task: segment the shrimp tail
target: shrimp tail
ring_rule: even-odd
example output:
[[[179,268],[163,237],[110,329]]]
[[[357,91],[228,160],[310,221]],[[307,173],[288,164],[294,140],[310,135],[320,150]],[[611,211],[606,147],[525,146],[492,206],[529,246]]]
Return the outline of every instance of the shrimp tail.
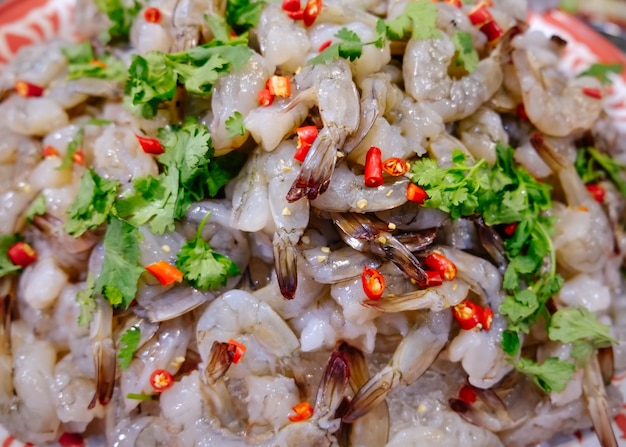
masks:
[[[449,398],[449,407],[466,421],[474,425],[496,432],[511,428],[520,421],[514,422],[509,413],[504,403],[493,390],[485,389],[481,389],[468,384],[462,386],[466,393],[471,395],[473,402],[466,400],[455,398]]]
[[[210,351],[204,376],[209,384],[214,384],[222,377],[223,377],[230,367],[233,360],[233,354],[229,343],[214,341]]]
[[[276,272],[280,290],[283,297],[289,300],[294,298],[297,287],[297,255],[296,250],[288,239],[287,234],[283,232],[276,232],[274,237],[273,246]]]
[[[88,407],[89,411],[94,408],[98,402],[105,407],[112,399],[115,383],[116,359],[116,353],[111,339],[104,339],[106,340],[96,341],[93,346],[93,350],[95,362],[96,376],[96,390],[92,399]]]
[[[298,176],[294,181],[286,196],[287,201],[291,203],[306,197],[312,200],[322,194],[328,189],[332,175],[334,171],[337,154],[337,144],[328,127],[324,127],[320,132],[310,148],[302,165],[301,170]]]
[[[611,418],[608,406],[606,393],[599,364],[598,358],[596,357],[583,369],[583,395],[587,404],[588,411],[592,421],[598,439],[602,447],[617,447],[618,445],[611,422]]]
[[[315,410],[320,416],[320,426],[325,426],[331,432],[335,432],[339,429],[339,425],[341,421],[337,416],[337,411],[345,401],[346,393],[349,385],[350,375],[350,368],[346,356],[341,352],[337,350],[332,353],[322,376],[316,395],[315,406]]]

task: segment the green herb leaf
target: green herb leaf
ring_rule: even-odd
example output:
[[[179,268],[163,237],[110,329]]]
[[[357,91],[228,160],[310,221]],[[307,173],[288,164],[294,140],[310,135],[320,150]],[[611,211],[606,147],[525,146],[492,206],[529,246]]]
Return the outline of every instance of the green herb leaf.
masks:
[[[257,25],[266,2],[262,1],[238,0],[228,0],[226,7],[226,20],[231,27],[238,33],[242,33],[247,31]]]
[[[6,276],[6,275],[20,271],[21,267],[16,265],[12,263],[8,256],[8,249],[14,244],[20,240],[19,236],[13,235],[4,235],[0,234],[0,277]]]
[[[103,294],[106,299],[114,306],[127,309],[135,297],[138,279],[144,270],[139,264],[140,254],[139,244],[140,234],[137,228],[130,224],[115,217],[111,217],[103,240],[104,254],[102,269],[95,283],[94,292]]]
[[[246,131],[243,115],[240,112],[236,111],[227,119],[225,123],[226,129],[228,130],[227,137],[230,138],[240,135],[242,136],[245,135]]]
[[[530,377],[540,388],[546,392],[560,392],[564,390],[567,384],[571,379],[575,370],[575,366],[569,362],[560,360],[555,357],[549,357],[540,365],[530,359],[522,358],[515,364],[516,369]]]
[[[622,73],[624,68],[622,64],[618,63],[610,64],[594,63],[586,70],[580,73],[579,76],[591,76],[595,77],[600,80],[604,84],[609,84],[612,82],[608,75],[611,73],[620,74]]]
[[[456,31],[452,37],[452,42],[455,44],[456,54],[455,62],[457,66],[463,66],[467,72],[471,73],[475,71],[479,61],[479,58],[474,46],[471,34],[465,31]]]
[[[117,357],[119,361],[120,370],[126,370],[130,365],[140,340],[141,334],[140,328],[137,326],[132,326],[121,336],[119,344],[119,349]]]
[[[231,151],[228,154],[212,159],[208,169],[208,174],[206,178],[206,184],[208,188],[208,194],[212,197],[216,196],[221,188],[238,175],[247,160],[247,157],[245,153],[238,151]]]
[[[112,23],[109,29],[99,37],[105,43],[114,40],[127,40],[131,26],[135,18],[141,9],[142,5],[138,2],[134,1],[132,6],[126,7],[122,0],[93,0],[100,11],[106,14]]]
[[[214,290],[226,285],[227,279],[240,273],[239,268],[227,257],[218,253],[214,252],[207,242],[202,239],[202,231],[206,222],[210,215],[209,212],[199,225],[196,237],[182,246],[177,256],[176,265],[184,274],[185,279],[195,287],[202,290]]]
[[[132,393],[128,393],[126,396],[127,399],[131,399],[143,401],[155,400],[157,398],[153,395],[145,394]]]
[[[65,156],[63,158],[62,162],[57,169],[65,169],[69,167],[73,166],[73,159],[76,152],[81,149],[83,143],[84,135],[84,127],[80,127],[77,132],[73,138],[69,143],[67,147]]]
[[[566,307],[559,310],[552,315],[548,332],[550,339],[567,343],[583,340],[589,341],[598,347],[603,346],[607,346],[616,341],[610,337],[610,328],[598,321],[596,315],[583,307]]]
[[[77,293],[76,300],[80,307],[80,311],[77,322],[79,326],[88,326],[91,322],[97,306],[94,298],[95,290],[95,278],[90,272],[88,274],[84,288]]]
[[[89,168],[83,174],[77,196],[73,203],[69,207],[67,212],[68,218],[64,225],[64,230],[74,237],[79,237],[85,232],[90,229],[96,228],[105,222],[113,206],[119,185],[117,181],[108,180],[100,177],[93,169]]]
[[[31,222],[36,215],[41,215],[45,214],[47,210],[47,206],[44,194],[39,194],[31,203],[26,212],[25,217],[26,221]]]
[[[308,61],[309,66],[321,63],[329,63],[340,58],[347,59],[353,61],[360,57],[364,46],[369,45],[374,45],[378,48],[383,48],[385,44],[386,39],[384,22],[380,18],[377,22],[375,35],[373,40],[368,42],[362,42],[358,35],[353,31],[343,27],[333,36],[341,41],[333,43],[318,55]]]
[[[393,40],[400,40],[404,38],[406,34],[411,33],[413,38],[421,40],[440,37],[440,33],[437,29],[436,24],[438,13],[437,6],[429,0],[419,0],[407,3],[405,10],[401,15],[394,19],[386,22],[387,30],[387,36]]]

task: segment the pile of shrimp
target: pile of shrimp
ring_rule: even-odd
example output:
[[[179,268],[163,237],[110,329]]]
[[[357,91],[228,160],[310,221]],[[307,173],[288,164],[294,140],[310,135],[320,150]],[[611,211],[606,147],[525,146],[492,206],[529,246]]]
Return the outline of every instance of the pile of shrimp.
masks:
[[[566,285],[553,299],[561,306],[584,306],[610,325],[614,339],[625,340],[622,276],[619,272],[626,243],[619,224],[626,202],[608,183],[606,207],[593,200],[573,167],[576,140],[594,138],[597,149],[618,157],[595,124],[608,125],[599,99],[581,92],[602,87],[595,78],[567,76],[557,68],[565,41],[527,30],[525,1],[495,0],[488,8],[505,33],[495,45],[467,18],[473,5],[437,2],[439,37],[365,46],[359,59],[306,64],[343,27],[355,32],[364,43],[372,40],[378,18],[392,19],[403,13],[407,0],[324,0],[321,12],[311,27],[288,17],[278,1],[266,3],[249,42],[254,53],[241,70],[225,74],[216,82],[210,97],[184,103],[182,112],[208,126],[216,156],[237,150],[248,156],[242,170],[217,197],[194,203],[172,231],[160,236],[141,226],[141,266],[173,257],[210,212],[201,237],[236,263],[241,273],[217,291],[198,291],[185,282],[165,287],[143,274],[133,306],[122,312],[100,297],[90,326],[77,325],[80,307],[76,300],[90,272],[97,276],[104,256],[102,227],[75,239],[62,229],[86,168],[131,190],[133,179],[159,173],[155,157],[142,151],[135,134],[154,135],[182,113],[162,110],[152,120],[136,116],[123,106],[123,86],[101,79],[68,80],[62,40],[26,48],[0,73],[0,133],[0,234],[22,233],[39,257],[19,275],[1,278],[0,423],[20,441],[53,446],[63,434],[78,434],[89,446],[442,446],[524,446],[593,426],[603,445],[617,445],[610,424],[623,399],[598,363],[577,371],[563,393],[543,393],[529,378],[516,371],[500,346],[507,321],[497,310],[504,299],[501,268],[481,245],[475,219],[457,219],[406,200],[407,176],[390,177],[379,187],[364,186],[363,168],[368,147],[380,147],[383,159],[432,157],[440,166],[450,166],[455,148],[471,159],[495,163],[497,141],[515,147],[515,160],[538,179],[554,184],[555,255]],[[113,49],[127,63],[133,54],[182,51],[207,41],[206,15],[225,15],[225,3],[194,0],[149,0],[141,8],[158,7],[163,17],[160,23],[147,22],[140,12],[131,27],[129,47]],[[468,297],[496,311],[490,331],[461,331],[450,309]],[[456,280],[425,288],[419,256],[434,249],[445,255],[458,269]],[[361,278],[364,267],[376,268],[387,278],[387,294],[403,295],[402,302],[367,307]],[[473,73],[452,72],[455,30],[469,32],[480,59]],[[92,39],[107,27],[107,20],[90,0],[81,0],[76,9],[77,33]],[[262,108],[257,95],[273,74],[291,76],[293,93]],[[320,130],[303,164],[294,160],[296,127],[314,123]],[[142,335],[128,369],[116,365],[121,335],[135,325]],[[69,143],[82,126],[85,164],[58,169]],[[540,357],[567,355],[569,347],[532,333]],[[173,386],[157,394],[149,383],[152,371],[164,368],[176,378]],[[44,96],[26,99],[11,90],[18,78],[45,87]],[[236,110],[244,116],[245,134],[232,136],[224,123]],[[39,193],[45,197],[46,213],[26,222],[25,211]],[[306,400],[313,408],[312,416],[292,422],[293,408]],[[232,338],[248,348],[239,362],[233,364],[228,345]],[[626,368],[625,352],[615,347],[614,368]],[[474,392],[473,404],[457,400],[463,386]],[[41,157],[45,146],[55,146],[61,157]],[[89,125],[90,118],[110,120],[108,125]],[[519,104],[525,107],[525,119],[518,117]]]

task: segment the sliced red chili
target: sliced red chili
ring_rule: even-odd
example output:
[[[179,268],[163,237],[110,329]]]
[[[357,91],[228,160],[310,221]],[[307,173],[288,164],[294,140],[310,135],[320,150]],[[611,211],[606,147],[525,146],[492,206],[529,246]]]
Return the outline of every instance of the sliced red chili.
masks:
[[[521,120],[525,121],[529,121],[529,118],[526,112],[525,107],[523,103],[521,103],[517,106],[516,111],[517,115]]]
[[[594,199],[599,203],[603,203],[606,193],[605,189],[601,186],[597,184],[588,184],[590,185],[586,185],[586,188]]]
[[[582,93],[592,98],[597,99],[602,99],[603,95],[601,90],[597,88],[593,88],[585,87],[586,88],[582,88]]]
[[[302,20],[307,27],[311,26],[319,15],[321,11],[322,7],[322,0],[308,0],[306,6],[305,6]]]
[[[384,292],[385,286],[385,279],[383,275],[376,269],[365,266],[361,276],[363,289],[368,298],[372,300],[379,300],[382,296]]]
[[[442,285],[443,281],[439,272],[437,271],[426,270],[425,272],[427,277],[427,286],[430,287],[438,286]]]
[[[423,204],[429,197],[425,190],[420,187],[414,183],[409,183],[407,187],[406,196],[408,200],[419,204]]]
[[[502,29],[499,25],[494,19],[482,25],[479,29],[487,38],[488,42],[492,43],[498,40],[504,33]]]
[[[452,307],[453,315],[460,325],[463,330],[470,330],[476,327],[483,322],[483,309],[478,304],[466,299],[460,303]]]
[[[289,76],[275,76],[270,77],[266,83],[266,87],[269,91],[271,95],[281,97],[289,97],[291,94],[291,84]]]
[[[74,164],[80,165],[84,165],[85,163],[85,155],[83,151],[79,150],[77,150],[72,156],[72,160]]]
[[[164,149],[162,145],[158,139],[145,137],[139,135],[135,135],[144,152],[149,154],[158,155],[164,153]]]
[[[286,11],[287,16],[293,20],[302,20],[304,15],[304,10],[300,10],[298,11]]]
[[[491,12],[487,9],[487,5],[483,2],[481,2],[468,13],[468,17],[473,25],[477,26],[481,26],[486,23],[494,20]]]
[[[382,159],[381,150],[375,146],[371,146],[367,152],[364,170],[364,182],[366,187],[377,187],[383,184],[382,167]]]
[[[408,170],[408,166],[405,160],[401,158],[396,157],[392,157],[384,161],[382,167],[385,172],[389,175],[394,176],[400,176],[405,174]]]
[[[489,331],[492,325],[493,320],[494,316],[494,313],[492,309],[488,307],[483,308],[483,316],[482,325],[484,330]]]
[[[184,276],[183,272],[168,263],[164,259],[154,263],[146,266],[146,270],[152,274],[163,286],[167,286],[176,282],[181,282]]]
[[[299,403],[292,408],[292,411],[296,414],[287,416],[291,422],[297,422],[305,420],[309,418],[313,415],[313,408],[309,402],[305,401]]]
[[[164,391],[168,389],[173,386],[174,382],[174,378],[171,373],[166,370],[162,369],[156,369],[150,376],[150,384],[155,391],[160,392]]]
[[[55,157],[59,157],[60,154],[59,153],[54,147],[49,145],[44,148],[42,152],[43,157],[50,157],[54,156]]]
[[[319,47],[318,52],[322,52],[332,44],[332,40],[327,40]]]
[[[471,404],[477,401],[477,395],[475,390],[474,390],[472,386],[468,385],[464,385],[464,386],[460,388],[458,395],[459,399],[466,403]]]
[[[283,0],[281,7],[282,10],[290,12],[294,12],[299,11],[301,7],[300,0]]]
[[[44,89],[43,87],[26,81],[18,80],[15,84],[15,90],[18,95],[25,97],[38,97],[43,95]]]
[[[89,63],[90,65],[98,67],[104,69],[108,68],[107,67],[106,63],[100,60],[96,59],[92,59]]]
[[[7,254],[12,263],[17,266],[24,268],[36,261],[37,257],[37,253],[29,244],[25,242],[19,241],[14,244],[7,250]]]
[[[78,433],[71,433],[65,432],[60,436],[58,441],[61,447],[84,447],[85,443],[83,437]]]
[[[452,5],[458,8],[461,8],[463,4],[461,0],[444,0],[444,2]]]
[[[229,339],[228,342],[229,345],[227,350],[233,353],[232,363],[238,363],[246,352],[246,346],[240,343],[233,339]]]
[[[456,278],[457,274],[457,269],[456,265],[441,253],[437,252],[431,252],[424,260],[425,264],[429,269],[434,270],[439,272],[443,280],[450,281]]]
[[[161,19],[161,12],[158,8],[154,7],[148,7],[144,12],[144,18],[146,22],[155,23],[159,23]]]
[[[301,126],[296,131],[298,137],[297,144],[297,150],[293,158],[303,163],[312,144],[316,139],[318,134],[318,130],[316,126]]]
[[[518,224],[518,222],[511,222],[513,223],[506,224],[504,225],[503,230],[506,235],[510,237],[512,237],[514,234],[517,228]]]
[[[260,105],[266,107],[272,104],[273,102],[274,97],[270,92],[268,89],[263,89],[259,91],[258,97],[258,101]]]

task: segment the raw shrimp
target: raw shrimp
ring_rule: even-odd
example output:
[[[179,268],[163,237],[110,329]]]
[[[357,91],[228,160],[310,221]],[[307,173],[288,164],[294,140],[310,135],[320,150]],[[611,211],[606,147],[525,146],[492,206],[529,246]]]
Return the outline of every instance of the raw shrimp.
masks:
[[[503,127],[500,115],[494,111],[485,107],[481,107],[473,114],[459,122],[458,129],[461,141],[469,151],[475,159],[485,158],[491,167],[496,163],[496,145],[499,141],[508,145],[508,136]]]
[[[451,78],[448,74],[448,68],[455,52],[454,44],[447,35],[443,34],[439,37],[422,40],[412,39],[408,42],[403,62],[403,74],[406,91],[416,100],[424,102],[441,116],[446,123],[464,118],[475,112],[479,107],[493,96],[502,83],[503,76],[499,61],[495,52],[479,62],[475,71],[457,80]]]
[[[273,68],[258,54],[254,53],[241,70],[231,73],[220,78],[213,87],[211,101],[212,118],[209,128],[216,156],[222,155],[241,146],[248,138],[250,132],[246,129],[243,135],[229,136],[229,132],[226,126],[226,121],[238,111],[246,119],[250,111],[258,106],[258,91],[264,88],[266,80],[273,74]]]
[[[584,93],[590,90],[601,92],[601,85],[597,79],[590,77],[584,77],[568,79],[559,71],[555,65],[557,58],[541,57],[546,51],[546,44],[539,39],[547,40],[544,36],[535,32],[531,32],[526,35],[515,38],[513,42],[515,49],[512,56],[521,87],[525,111],[531,122],[542,132],[549,135],[562,137],[591,128],[593,124],[598,118],[602,109],[601,101],[596,96]]]
[[[317,104],[324,126],[313,143],[303,163],[299,174],[288,193],[287,198],[288,202],[294,202],[306,196],[312,200],[327,190],[333,173],[338,152],[349,135],[357,130],[359,124],[360,110],[358,93],[352,79],[352,75],[348,64],[345,60],[341,59],[330,64],[318,64],[309,69],[304,69],[297,79],[299,85],[310,85],[293,100],[293,105],[306,101]]]
[[[91,401],[88,406],[90,410],[94,408],[99,404],[105,406],[109,403],[113,395],[115,385],[116,369],[116,353],[112,338],[112,328],[113,310],[111,304],[102,298],[96,299],[96,308],[90,328],[90,338],[92,342],[92,347],[96,376],[96,383],[95,392]]]
[[[531,142],[540,155],[550,166],[557,175],[565,195],[568,207],[556,204],[554,208],[554,213],[557,217],[555,234],[553,238],[559,265],[572,272],[596,272],[605,266],[613,251],[614,237],[610,224],[603,208],[589,193],[573,165],[564,155],[557,152],[552,145],[547,142],[543,135],[536,133],[531,136]]]
[[[232,338],[247,347],[246,353],[236,368],[231,368],[230,373],[236,377],[243,377],[251,373],[258,375],[274,373],[281,370],[281,361],[286,361],[299,348],[299,342],[291,330],[286,324],[274,311],[271,307],[251,294],[242,290],[231,290],[220,296],[208,306],[198,321],[196,333],[200,355],[204,361],[208,361],[211,348],[215,341],[226,342]]]
[[[14,93],[6,100],[0,104],[0,113],[3,117],[3,122],[6,127],[12,131],[19,134],[39,137],[44,136],[52,131],[69,123],[69,117],[63,108],[54,101],[48,98],[44,97],[25,98]]]
[[[358,392],[350,402],[347,411],[342,417],[343,422],[351,423],[371,410],[384,400],[390,391],[401,385],[409,385],[420,377],[430,366],[447,342],[451,324],[452,316],[450,309],[439,312],[424,311],[417,317],[411,330],[401,341],[388,364],[369,380]]]

